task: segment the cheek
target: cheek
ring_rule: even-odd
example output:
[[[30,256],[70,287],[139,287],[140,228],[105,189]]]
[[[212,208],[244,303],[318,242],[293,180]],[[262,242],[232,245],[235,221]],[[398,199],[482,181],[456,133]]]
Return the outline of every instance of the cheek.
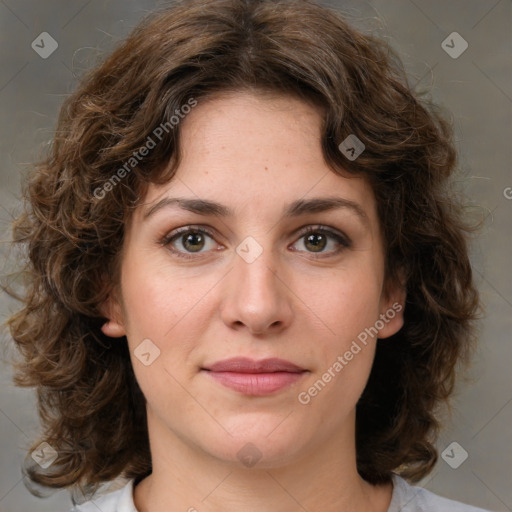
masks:
[[[306,385],[301,388],[301,404],[307,403],[313,412],[325,422],[325,428],[339,424],[350,409],[354,407],[363,391],[372,368],[377,337],[373,337],[367,334],[379,317],[380,277],[377,273],[367,272],[353,272],[333,277],[323,292],[318,291],[309,296],[308,303],[309,308],[319,314],[321,327],[316,331],[313,357],[316,361],[313,374]]]
[[[124,302],[127,313],[129,327],[128,331],[132,338],[153,338],[162,342],[174,331],[179,330],[181,322],[196,308],[204,294],[204,280],[195,280],[188,274],[177,272],[171,272],[170,266],[163,261],[134,252],[133,256],[128,256],[124,262],[122,277]]]
[[[219,276],[198,275],[192,278],[191,273],[172,269],[170,265],[155,258],[145,257],[135,251],[124,260],[122,276],[123,295],[127,320],[127,337],[134,369],[137,378],[143,391],[152,394],[160,387],[170,396],[175,396],[181,392],[176,380],[181,382],[190,378],[197,373],[197,367],[191,363],[195,360],[191,355],[203,337],[203,332],[208,322],[209,308],[208,299],[214,295],[207,295],[208,290],[214,288]],[[147,367],[137,359],[138,348],[144,340],[149,340],[156,346],[155,352],[159,356]]]
[[[331,277],[316,284],[313,289],[307,287],[300,294],[308,299],[304,301],[310,311],[309,315],[317,316],[321,330],[327,332],[337,340],[338,349],[351,340],[366,328],[372,326],[378,318],[382,277],[379,273],[368,267],[359,270],[352,267],[342,272],[334,273]]]

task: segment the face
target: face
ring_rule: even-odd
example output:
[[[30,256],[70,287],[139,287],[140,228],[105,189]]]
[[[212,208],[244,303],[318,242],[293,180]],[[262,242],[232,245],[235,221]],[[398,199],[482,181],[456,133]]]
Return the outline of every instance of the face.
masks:
[[[360,177],[336,175],[324,162],[320,141],[320,113],[313,107],[292,98],[269,98],[240,92],[200,103],[181,121],[183,158],[175,177],[165,186],[152,185],[127,226],[121,265],[121,296],[109,304],[110,321],[103,329],[110,336],[127,335],[134,372],[147,401],[150,436],[169,437],[221,460],[239,463],[252,453],[263,466],[272,467],[352,437],[356,405],[370,374],[377,336],[384,339],[398,331],[402,325],[403,292],[397,286],[384,296],[384,255],[374,195],[368,183]],[[267,366],[258,363],[271,357],[286,361],[269,361]],[[215,202],[222,206],[209,207],[200,201]],[[221,362],[234,358],[248,358],[241,361]]]

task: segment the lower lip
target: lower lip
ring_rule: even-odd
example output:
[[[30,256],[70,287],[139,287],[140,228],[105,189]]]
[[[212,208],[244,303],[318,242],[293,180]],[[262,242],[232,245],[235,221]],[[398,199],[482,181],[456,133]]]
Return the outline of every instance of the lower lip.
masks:
[[[270,394],[285,388],[291,385],[299,380],[305,372],[294,373],[290,372],[254,373],[221,372],[207,371],[210,376],[223,385],[244,394],[258,396]]]

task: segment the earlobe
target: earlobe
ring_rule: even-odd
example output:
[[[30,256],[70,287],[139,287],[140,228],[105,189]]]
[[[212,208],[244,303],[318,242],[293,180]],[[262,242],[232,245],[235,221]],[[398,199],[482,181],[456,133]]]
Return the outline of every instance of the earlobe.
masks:
[[[101,313],[108,320],[101,326],[101,331],[106,335],[110,337],[121,337],[126,335],[126,331],[122,320],[122,314],[121,309],[117,300],[110,296],[107,301],[100,306]]]
[[[397,333],[403,326],[404,322],[404,318],[403,314],[404,310],[404,303],[395,300],[385,311],[381,313],[380,317],[376,324],[377,324],[379,332],[378,337],[382,339],[387,338]]]
[[[387,298],[380,313],[379,332],[378,338],[387,338],[397,333],[404,326],[404,312],[407,293],[406,292],[406,285],[403,278],[403,272],[400,273],[401,278],[400,283],[395,283],[391,292],[387,294]]]
[[[110,337],[121,337],[126,335],[126,332],[123,326],[119,323],[113,320],[109,320],[102,325],[101,329],[104,334]]]

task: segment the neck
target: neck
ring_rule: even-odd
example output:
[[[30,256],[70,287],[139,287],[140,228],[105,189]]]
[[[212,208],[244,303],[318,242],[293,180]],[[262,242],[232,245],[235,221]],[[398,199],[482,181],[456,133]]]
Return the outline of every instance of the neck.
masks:
[[[139,512],[181,511],[198,512],[227,512],[243,510],[247,512],[259,512],[263,511],[288,512],[321,510],[327,512],[387,512],[392,493],[392,483],[374,487],[360,477],[356,468],[354,429],[349,429],[348,435],[311,448],[292,460],[246,468],[237,461],[221,460],[176,436],[148,410],[148,426],[152,458],[153,472],[135,487],[134,496],[135,506]]]

